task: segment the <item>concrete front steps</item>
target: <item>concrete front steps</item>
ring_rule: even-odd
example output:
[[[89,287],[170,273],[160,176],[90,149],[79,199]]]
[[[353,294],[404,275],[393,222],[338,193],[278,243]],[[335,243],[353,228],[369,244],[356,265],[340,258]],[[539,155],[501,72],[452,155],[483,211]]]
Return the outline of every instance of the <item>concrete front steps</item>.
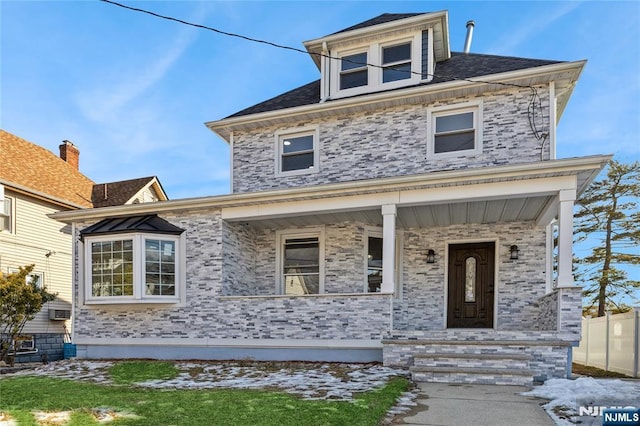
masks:
[[[439,353],[421,353],[413,356],[413,364],[410,368],[413,381],[418,382],[462,383],[469,384],[495,384],[529,386],[533,385],[533,373],[529,368],[530,356],[525,354],[473,353]]]

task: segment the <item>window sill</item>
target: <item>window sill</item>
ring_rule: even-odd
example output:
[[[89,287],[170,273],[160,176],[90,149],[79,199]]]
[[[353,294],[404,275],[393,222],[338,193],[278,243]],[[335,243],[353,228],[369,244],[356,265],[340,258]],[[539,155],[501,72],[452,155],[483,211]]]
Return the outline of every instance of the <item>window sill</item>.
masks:
[[[124,298],[102,299],[93,299],[85,300],[85,305],[129,305],[152,304],[162,304],[166,305],[173,304],[179,304],[181,299],[173,297],[171,298],[165,298],[143,299]]]
[[[233,300],[256,299],[291,298],[289,299],[298,298],[325,298],[348,297],[366,297],[389,296],[393,296],[393,293],[387,293],[378,292],[374,293],[333,293],[319,294],[297,295],[262,295],[240,296],[221,296],[219,300]]]

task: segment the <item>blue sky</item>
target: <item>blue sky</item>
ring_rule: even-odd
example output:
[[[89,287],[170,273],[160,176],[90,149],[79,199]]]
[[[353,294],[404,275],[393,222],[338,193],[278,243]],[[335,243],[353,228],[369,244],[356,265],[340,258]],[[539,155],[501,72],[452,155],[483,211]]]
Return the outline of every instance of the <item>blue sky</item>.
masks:
[[[98,1],[22,1],[0,0],[1,28],[0,127],[57,153],[59,143],[67,138],[81,149],[80,170],[97,183],[157,174],[171,199],[229,193],[229,158],[228,145],[205,127],[204,122],[220,119],[242,109],[319,78],[319,72],[308,55],[270,47],[163,20]],[[452,50],[462,51],[468,19],[476,22],[471,51],[478,53],[570,61],[589,60],[558,127],[558,158],[613,153],[618,160],[628,162],[640,159],[640,2],[552,1],[450,2],[350,1],[331,2],[221,1],[121,1],[125,4],[224,30],[303,49],[302,41],[314,39],[384,13],[449,11],[449,27]]]

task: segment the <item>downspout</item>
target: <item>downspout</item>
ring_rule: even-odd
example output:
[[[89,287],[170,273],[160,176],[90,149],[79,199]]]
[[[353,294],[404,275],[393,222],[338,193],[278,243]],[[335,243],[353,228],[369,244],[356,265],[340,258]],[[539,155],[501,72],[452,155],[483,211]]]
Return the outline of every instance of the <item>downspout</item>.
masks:
[[[320,99],[320,104],[328,100],[330,92],[331,72],[331,61],[329,55],[328,45],[327,45],[326,41],[322,43],[321,59],[321,70]]]

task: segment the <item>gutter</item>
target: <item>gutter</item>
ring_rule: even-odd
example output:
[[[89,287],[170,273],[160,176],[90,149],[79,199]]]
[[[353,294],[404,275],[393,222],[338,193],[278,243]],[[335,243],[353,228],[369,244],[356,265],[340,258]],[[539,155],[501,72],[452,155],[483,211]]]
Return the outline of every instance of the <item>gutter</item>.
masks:
[[[281,202],[307,199],[316,199],[358,194],[379,192],[424,186],[460,185],[493,179],[503,179],[517,177],[530,177],[553,173],[576,173],[582,171],[590,171],[587,185],[611,159],[611,154],[567,159],[493,167],[427,173],[415,175],[319,185],[310,187],[299,187],[257,192],[182,199],[158,202],[58,212],[47,216],[65,223],[88,219],[167,212],[253,205],[269,202]]]
[[[0,184],[4,185],[8,189],[14,192],[16,192],[31,196],[38,199],[67,208],[78,209],[83,209],[90,208],[87,206],[83,206],[60,198],[54,197],[45,193],[31,189],[25,186],[1,179],[0,180]],[[90,200],[86,202],[90,204]]]

